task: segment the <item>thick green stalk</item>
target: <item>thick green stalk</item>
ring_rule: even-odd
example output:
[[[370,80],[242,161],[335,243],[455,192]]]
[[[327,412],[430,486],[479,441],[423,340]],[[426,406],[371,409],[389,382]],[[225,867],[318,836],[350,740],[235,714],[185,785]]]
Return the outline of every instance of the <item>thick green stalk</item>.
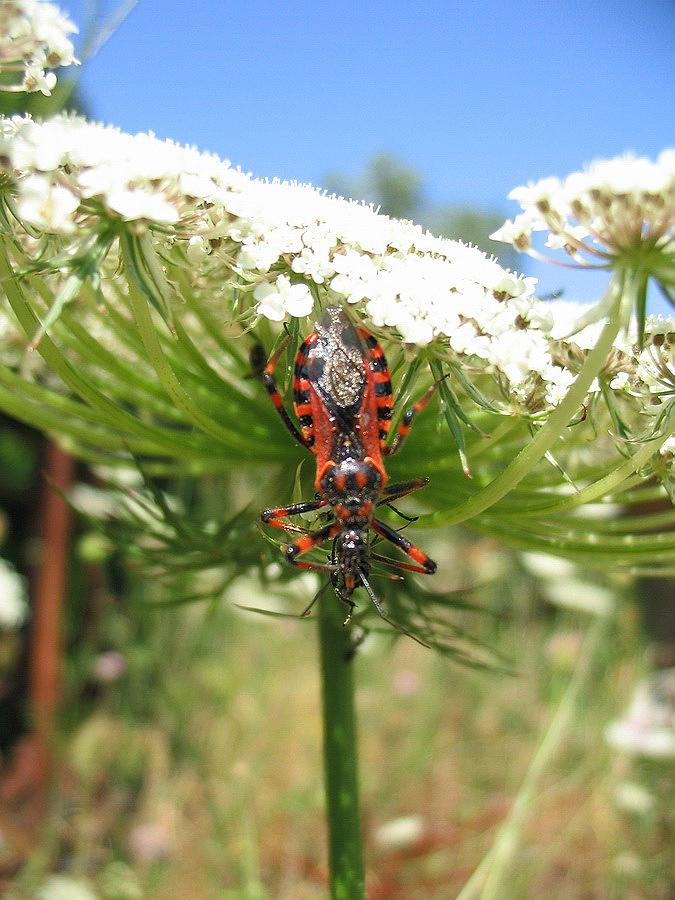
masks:
[[[349,632],[342,624],[344,610],[331,592],[324,592],[319,599],[319,628],[324,738],[324,759],[331,887],[331,900],[365,900],[365,890],[358,782],[352,651]]]

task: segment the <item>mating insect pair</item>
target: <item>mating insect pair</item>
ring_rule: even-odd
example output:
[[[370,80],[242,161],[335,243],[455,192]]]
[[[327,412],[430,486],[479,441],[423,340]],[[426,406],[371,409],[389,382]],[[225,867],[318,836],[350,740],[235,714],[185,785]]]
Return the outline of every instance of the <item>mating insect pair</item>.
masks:
[[[317,499],[262,511],[262,522],[295,533],[305,530],[284,520],[329,506],[336,520],[295,540],[284,549],[288,562],[304,570],[329,572],[336,595],[349,607],[348,624],[354,608],[353,591],[362,586],[382,617],[388,617],[368,581],[373,558],[402,569],[423,574],[434,574],[437,565],[419,548],[374,515],[378,506],[386,505],[429,484],[428,477],[389,485],[382,458],[397,452],[409,432],[413,418],[431,400],[436,384],[404,415],[392,443],[387,442],[393,406],[392,388],[387,363],[378,341],[364,329],[355,327],[340,308],[327,308],[297,352],[294,373],[294,407],[300,429],[290,419],[276,385],[274,371],[287,342],[282,344],[261,372],[262,380],[285,426],[296,441],[315,454]],[[415,563],[407,563],[372,554],[369,544],[369,529],[407,554]],[[303,555],[328,540],[334,540],[330,564],[303,560]]]

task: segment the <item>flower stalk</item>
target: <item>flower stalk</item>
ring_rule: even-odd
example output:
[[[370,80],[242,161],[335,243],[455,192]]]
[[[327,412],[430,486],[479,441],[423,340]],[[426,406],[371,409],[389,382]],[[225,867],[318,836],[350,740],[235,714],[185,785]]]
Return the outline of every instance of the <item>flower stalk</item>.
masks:
[[[331,591],[323,591],[317,602],[319,606],[319,632],[323,726],[324,769],[331,889],[331,900],[364,900],[365,887],[359,794],[356,725],[354,702],[354,649],[351,643],[351,630],[343,626],[344,611]]]

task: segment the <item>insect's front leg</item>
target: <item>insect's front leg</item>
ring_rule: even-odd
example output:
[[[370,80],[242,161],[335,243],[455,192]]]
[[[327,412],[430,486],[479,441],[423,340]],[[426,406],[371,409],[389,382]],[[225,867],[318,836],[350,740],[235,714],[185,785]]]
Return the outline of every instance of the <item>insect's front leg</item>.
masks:
[[[286,530],[290,532],[306,533],[307,529],[282,521],[287,517],[315,511],[326,505],[326,500],[319,498],[312,501],[301,502],[286,506],[266,509],[261,512],[261,519],[263,523]]]
[[[414,492],[429,485],[430,479],[424,476],[404,482],[396,483],[386,485],[381,496],[377,501],[377,505],[388,504],[395,500]]]
[[[332,539],[343,530],[343,525],[338,522],[334,522],[314,532],[305,535],[286,547],[285,555],[288,562],[299,568],[311,571],[335,571],[335,564],[310,563],[298,558],[327,540]]]

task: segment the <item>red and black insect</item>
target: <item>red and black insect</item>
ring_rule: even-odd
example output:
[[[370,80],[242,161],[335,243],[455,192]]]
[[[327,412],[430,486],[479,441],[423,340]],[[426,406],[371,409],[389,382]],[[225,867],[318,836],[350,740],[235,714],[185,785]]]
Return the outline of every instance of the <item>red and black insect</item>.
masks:
[[[355,605],[351,598],[356,588],[363,587],[380,614],[387,617],[369,582],[371,558],[378,559],[402,569],[423,574],[434,574],[437,565],[420,549],[376,516],[376,509],[429,484],[427,476],[389,485],[382,458],[397,452],[409,432],[413,418],[431,400],[436,384],[404,415],[393,441],[387,444],[393,405],[392,388],[387,363],[378,340],[364,329],[355,327],[341,308],[327,308],[311,333],[302,343],[296,356],[294,374],[294,406],[300,429],[289,419],[273,374],[285,342],[270,359],[260,375],[283,422],[296,441],[315,454],[317,463],[316,479],[317,499],[262,511],[262,522],[292,532],[305,531],[284,519],[330,506],[335,519],[317,530],[305,534],[284,549],[288,562],[302,569],[330,572],[336,595],[350,608],[347,623]],[[370,553],[369,529],[403,551],[415,563],[406,563]],[[304,554],[328,540],[334,540],[330,564],[302,560]]]

